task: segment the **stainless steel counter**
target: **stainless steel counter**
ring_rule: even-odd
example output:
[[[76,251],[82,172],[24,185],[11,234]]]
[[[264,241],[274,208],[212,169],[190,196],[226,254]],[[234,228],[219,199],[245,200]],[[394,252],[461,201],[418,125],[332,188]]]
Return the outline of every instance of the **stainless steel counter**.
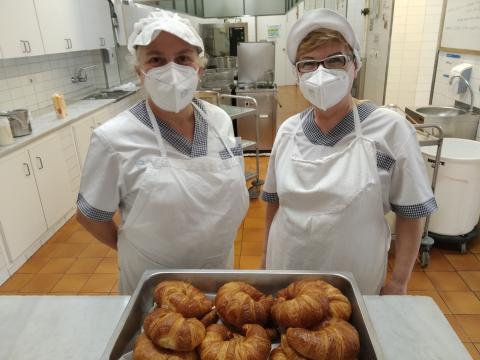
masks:
[[[31,360],[63,359],[76,360],[99,360],[108,341],[129,300],[128,296],[0,296],[0,359]],[[431,298],[419,296],[364,296],[364,300],[384,353],[386,359],[413,360],[446,359],[466,360],[472,359],[438,307]]]

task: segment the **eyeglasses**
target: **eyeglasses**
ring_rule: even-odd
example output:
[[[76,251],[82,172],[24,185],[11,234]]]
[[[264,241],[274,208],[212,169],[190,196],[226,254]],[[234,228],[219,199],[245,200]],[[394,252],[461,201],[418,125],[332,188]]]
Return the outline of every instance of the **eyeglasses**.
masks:
[[[340,69],[344,68],[346,64],[354,59],[353,54],[341,54],[337,55],[330,56],[322,60],[308,59],[299,61],[295,64],[296,68],[299,73],[306,73],[311,72],[317,70],[320,65],[327,69]]]

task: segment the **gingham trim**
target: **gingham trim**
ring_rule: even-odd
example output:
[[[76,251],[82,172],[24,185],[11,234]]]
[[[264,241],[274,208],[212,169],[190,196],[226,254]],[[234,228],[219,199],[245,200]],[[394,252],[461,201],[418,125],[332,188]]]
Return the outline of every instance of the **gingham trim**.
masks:
[[[376,155],[377,163],[377,168],[385,170],[388,172],[392,169],[396,161],[395,159],[384,153],[377,151]]]
[[[413,219],[425,217],[435,212],[438,208],[435,198],[432,198],[425,202],[421,204],[407,205],[399,205],[391,204],[392,211],[404,217]]]
[[[279,202],[279,198],[277,193],[271,193],[263,191],[262,192],[262,200],[266,202],[273,203],[277,203]]]
[[[186,138],[170,127],[160,119],[156,118],[163,139],[164,139],[179,152],[192,158],[196,157],[207,156],[207,150],[208,123],[195,107],[194,112],[195,120],[193,141],[191,142]],[[153,130],[153,127],[148,116],[145,99],[130,108],[130,111],[135,117],[148,127]],[[204,111],[205,109],[202,102],[195,98],[192,101]]]
[[[97,209],[91,206],[84,198],[81,194],[78,194],[77,201],[77,206],[83,215],[92,220],[103,222],[110,221],[113,219],[114,212],[110,212]]]
[[[331,147],[338,143],[343,137],[353,132],[355,128],[353,115],[352,111],[347,114],[331,131],[326,134],[321,131],[321,130],[317,125],[314,118],[314,112],[309,108],[300,115],[305,118],[302,124],[303,131],[308,140],[313,144],[327,146]],[[361,122],[365,120],[373,111],[377,109],[376,105],[370,102],[363,102],[357,106],[358,111]],[[307,113],[309,114],[305,117]]]
[[[241,141],[240,139],[236,139],[236,143],[235,147],[231,148],[230,149],[234,156],[243,156],[243,150],[242,146]],[[231,157],[229,153],[226,148],[219,152],[219,154],[221,159],[223,160],[227,159]]]

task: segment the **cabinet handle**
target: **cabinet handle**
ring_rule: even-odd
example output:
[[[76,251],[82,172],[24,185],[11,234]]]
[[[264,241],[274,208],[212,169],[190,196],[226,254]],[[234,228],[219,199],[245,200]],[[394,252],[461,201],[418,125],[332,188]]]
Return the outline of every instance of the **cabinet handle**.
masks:
[[[66,49],[69,49],[69,41],[66,37],[64,40],[66,41]]]
[[[38,169],[40,170],[43,169],[43,163],[41,158],[37,156],[37,158],[36,156],[37,162],[39,165]]]
[[[68,41],[69,40],[70,47],[68,48],[72,49],[73,47],[71,39],[69,37]]]
[[[261,114],[260,113],[259,118],[264,119],[264,118],[268,118],[270,116],[267,114]]]
[[[102,37],[102,40],[103,44],[101,45],[105,46],[106,44],[105,38]]]
[[[26,43],[28,46],[28,51],[26,52],[31,53],[31,47],[29,41],[26,41]]]
[[[21,42],[23,46],[23,50],[22,53],[27,53],[26,42],[27,41],[20,40],[20,42]]]
[[[24,171],[24,172],[27,177],[31,175],[30,168],[29,170],[29,165],[27,163],[23,163]]]

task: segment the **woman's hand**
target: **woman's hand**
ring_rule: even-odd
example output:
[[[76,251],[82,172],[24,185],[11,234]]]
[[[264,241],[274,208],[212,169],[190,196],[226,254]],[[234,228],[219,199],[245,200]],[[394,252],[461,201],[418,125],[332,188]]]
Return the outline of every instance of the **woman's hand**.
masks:
[[[407,284],[391,279],[388,283],[383,286],[380,292],[380,295],[406,295],[407,291]]]

